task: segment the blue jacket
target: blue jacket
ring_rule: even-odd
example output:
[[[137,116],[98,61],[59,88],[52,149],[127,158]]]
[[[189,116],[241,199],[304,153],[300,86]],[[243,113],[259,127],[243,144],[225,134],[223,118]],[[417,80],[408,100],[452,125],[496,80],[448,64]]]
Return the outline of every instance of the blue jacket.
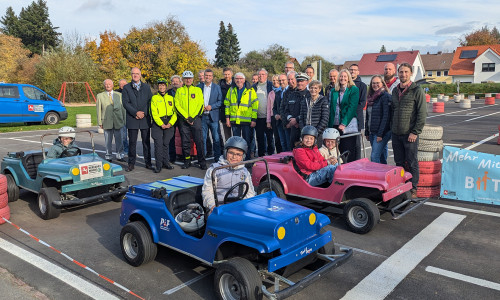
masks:
[[[223,97],[222,92],[220,86],[212,82],[212,85],[210,94],[210,98],[208,103],[211,107],[211,110],[209,114],[210,117],[213,122],[218,122],[220,114],[219,109],[221,108],[223,101]],[[205,83],[202,83],[197,86],[204,92]]]
[[[382,137],[390,130],[391,110],[390,112],[391,107],[392,97],[388,92],[384,92],[375,100],[372,106],[370,117],[366,116],[365,133],[366,137],[370,134],[376,134],[377,137]],[[369,111],[367,107],[367,113]]]

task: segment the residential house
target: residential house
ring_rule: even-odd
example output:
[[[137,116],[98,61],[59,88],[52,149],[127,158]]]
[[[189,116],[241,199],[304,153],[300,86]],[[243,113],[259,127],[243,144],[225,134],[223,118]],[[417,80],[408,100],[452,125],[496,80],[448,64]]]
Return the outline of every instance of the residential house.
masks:
[[[496,44],[494,45],[486,45],[472,46],[458,47],[455,52],[449,73],[452,77],[453,83],[457,82],[466,83],[499,82],[500,82],[500,44]]]
[[[442,53],[441,51],[436,54],[429,54],[429,53],[421,55],[421,56],[425,71],[424,78],[427,80],[448,84],[452,83],[452,77],[448,75],[450,69],[454,55],[454,53]]]

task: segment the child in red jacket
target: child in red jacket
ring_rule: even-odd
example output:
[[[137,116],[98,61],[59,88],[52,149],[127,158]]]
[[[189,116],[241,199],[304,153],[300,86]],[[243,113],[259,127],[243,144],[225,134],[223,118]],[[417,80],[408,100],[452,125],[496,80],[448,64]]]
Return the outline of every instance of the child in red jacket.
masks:
[[[305,180],[312,186],[318,186],[326,182],[331,183],[333,181],[334,173],[337,167],[337,164],[333,165],[329,165],[325,159],[321,154],[315,144],[317,139],[318,133],[317,129],[315,127],[308,125],[303,128],[301,132],[301,142],[293,151],[295,161],[301,172],[306,175]]]

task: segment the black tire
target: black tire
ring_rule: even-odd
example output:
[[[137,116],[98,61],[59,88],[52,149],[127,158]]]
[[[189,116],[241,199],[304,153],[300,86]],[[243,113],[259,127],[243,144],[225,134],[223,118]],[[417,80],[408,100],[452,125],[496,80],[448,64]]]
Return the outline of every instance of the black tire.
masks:
[[[59,217],[61,209],[56,207],[51,203],[55,200],[60,200],[60,195],[58,190],[54,187],[46,187],[41,189],[38,195],[38,206],[40,215],[42,219],[47,220]]]
[[[129,264],[136,267],[154,260],[157,254],[157,245],[153,241],[151,234],[146,226],[143,222],[138,221],[129,223],[122,228],[120,235],[120,242],[122,253]]]
[[[217,297],[224,300],[235,299],[247,300],[254,299],[262,299],[263,295],[261,288],[262,282],[258,272],[253,264],[249,261],[240,257],[235,257],[219,265],[216,270],[214,278],[214,287]]]
[[[272,189],[280,199],[286,199],[286,196],[280,183],[280,182],[274,179],[271,179],[271,183]],[[266,179],[265,181],[261,182],[258,187],[257,190],[257,194],[261,194],[269,191],[269,183]]]
[[[324,254],[331,255],[335,254],[335,245],[333,241],[333,234],[332,236],[332,240],[328,243],[319,249],[318,248],[318,253]],[[307,266],[308,269],[313,270],[319,269],[327,263],[327,261],[320,259],[315,258],[315,261]],[[320,231],[320,234],[324,234],[327,230],[323,227]]]
[[[45,115],[44,120],[44,124],[49,125],[54,125],[60,122],[60,117],[58,113],[54,112],[49,112]]]
[[[19,188],[16,183],[12,175],[10,174],[6,174],[7,182],[7,188],[8,198],[8,202],[13,202],[18,200],[19,198]]]
[[[373,229],[376,224],[380,222],[380,212],[374,202],[368,199],[364,198],[357,198],[350,201],[345,205],[344,210],[344,216],[347,224],[350,229],[354,232],[359,234],[363,234],[367,233]]]

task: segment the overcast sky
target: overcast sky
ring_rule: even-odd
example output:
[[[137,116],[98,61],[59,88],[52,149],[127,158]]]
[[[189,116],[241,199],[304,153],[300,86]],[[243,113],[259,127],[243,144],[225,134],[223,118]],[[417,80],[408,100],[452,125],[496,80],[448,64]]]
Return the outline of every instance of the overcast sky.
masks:
[[[226,24],[231,23],[239,39],[242,55],[252,50],[266,49],[270,45],[276,43],[289,49],[291,55],[301,60],[307,55],[318,54],[338,65],[346,60],[359,60],[363,53],[378,52],[383,44],[387,50],[407,50],[416,49],[422,52],[453,51],[458,45],[459,38],[469,31],[486,26],[500,28],[500,0],[430,0],[408,1],[404,0],[352,1],[323,1],[311,0],[265,1],[259,0],[245,1],[158,0],[139,1],[121,0],[47,0],[51,21],[65,37],[76,33],[83,37],[98,37],[99,33],[108,30],[114,31],[123,38],[132,26],[142,27],[151,22],[164,20],[169,14],[175,16],[185,27],[191,38],[201,44],[205,51],[209,60],[214,61],[217,36],[221,19]],[[33,0],[0,0],[0,15],[5,15],[6,7],[11,6],[18,15],[22,7],[28,6]]]

